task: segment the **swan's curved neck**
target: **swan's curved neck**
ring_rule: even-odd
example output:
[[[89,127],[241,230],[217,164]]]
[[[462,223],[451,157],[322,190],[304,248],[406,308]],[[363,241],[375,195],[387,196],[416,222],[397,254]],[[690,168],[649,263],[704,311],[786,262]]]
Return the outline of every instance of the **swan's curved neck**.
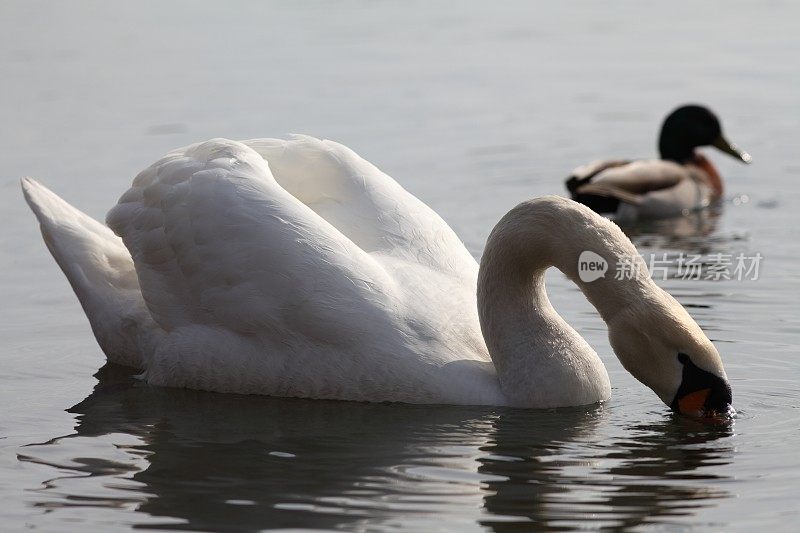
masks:
[[[555,197],[527,201],[509,212],[497,225],[490,236],[481,262],[478,285],[478,306],[482,332],[497,370],[502,389],[512,404],[523,406],[559,406],[588,404],[608,398],[610,388],[605,368],[597,355],[581,336],[562,319],[551,305],[545,290],[544,274],[549,267],[556,267],[577,285],[607,323],[631,302],[646,297],[650,281],[643,261],[633,246],[616,225],[574,202]],[[579,272],[579,260],[585,251],[584,259],[609,266],[605,276],[591,281],[582,281]],[[639,276],[616,276],[617,266],[628,265],[641,272]]]

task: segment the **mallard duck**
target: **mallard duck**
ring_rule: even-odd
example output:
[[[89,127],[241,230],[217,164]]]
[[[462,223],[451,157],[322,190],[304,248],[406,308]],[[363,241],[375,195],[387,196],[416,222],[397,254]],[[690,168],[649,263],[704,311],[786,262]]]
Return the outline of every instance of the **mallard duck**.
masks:
[[[671,112],[663,122],[659,139],[660,159],[642,160],[610,160],[598,161],[576,168],[565,182],[573,200],[586,205],[598,213],[615,214],[621,218],[660,218],[678,216],[706,207],[721,198],[724,189],[721,176],[710,160],[695,148],[711,145],[745,163],[751,163],[751,156],[731,143],[724,137],[718,117],[708,108],[698,105],[684,105]]]

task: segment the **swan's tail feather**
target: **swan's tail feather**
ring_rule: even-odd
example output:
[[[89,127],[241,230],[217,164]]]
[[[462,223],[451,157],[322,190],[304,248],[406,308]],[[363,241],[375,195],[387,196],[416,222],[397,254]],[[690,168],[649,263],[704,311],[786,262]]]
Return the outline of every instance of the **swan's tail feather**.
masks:
[[[119,238],[107,227],[78,210],[32,178],[22,178],[21,185],[26,201],[38,219],[46,245],[68,279],[86,314],[99,344],[111,362],[142,368],[146,357],[150,355],[160,334],[144,303],[131,256]]]

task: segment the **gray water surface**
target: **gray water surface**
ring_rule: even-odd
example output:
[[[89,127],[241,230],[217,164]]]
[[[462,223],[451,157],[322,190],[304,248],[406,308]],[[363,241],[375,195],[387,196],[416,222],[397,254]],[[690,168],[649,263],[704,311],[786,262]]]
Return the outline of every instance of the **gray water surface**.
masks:
[[[448,530],[508,530],[521,525],[556,530],[605,527],[623,529],[794,530],[800,517],[800,419],[798,185],[800,10],[793,2],[621,3],[457,3],[402,2],[130,3],[113,2],[49,3],[7,1],[0,4],[0,263],[0,522],[3,530],[110,531],[137,528],[236,532],[273,528]],[[538,194],[563,194],[562,180],[574,166],[599,157],[652,157],[658,125],[670,108],[687,101],[705,102],[717,111],[730,138],[755,156],[749,168],[709,151],[727,182],[726,198],[721,208],[682,220],[627,228],[644,254],[763,254],[759,280],[659,280],[693,315],[722,352],[739,415],[731,425],[706,425],[673,416],[655,395],[623,370],[607,343],[605,326],[577,289],[555,271],[547,276],[553,304],[600,354],[611,374],[614,397],[604,405],[549,411],[433,406],[380,405],[225,395],[144,386],[127,369],[106,367],[80,306],[45,247],[19,191],[18,178],[33,175],[80,209],[101,220],[136,173],[170,149],[212,137],[246,138],[306,133],[343,142],[383,169],[444,217],[478,258],[491,227],[513,204]]]

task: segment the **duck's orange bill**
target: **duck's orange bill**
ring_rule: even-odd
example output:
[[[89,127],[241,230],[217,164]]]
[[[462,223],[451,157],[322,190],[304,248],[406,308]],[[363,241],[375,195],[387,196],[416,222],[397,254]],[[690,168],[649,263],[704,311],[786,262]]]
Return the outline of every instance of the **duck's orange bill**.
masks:
[[[696,391],[686,395],[678,401],[679,410],[682,414],[694,416],[701,416],[706,401],[711,392],[711,388],[709,388]]]

